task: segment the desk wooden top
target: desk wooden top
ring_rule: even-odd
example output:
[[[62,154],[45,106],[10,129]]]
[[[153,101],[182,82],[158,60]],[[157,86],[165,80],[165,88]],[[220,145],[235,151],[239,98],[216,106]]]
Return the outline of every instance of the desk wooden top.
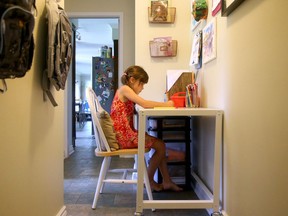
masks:
[[[138,113],[139,115],[154,116],[200,116],[216,116],[220,115],[221,116],[223,115],[223,111],[219,109],[209,108],[180,108],[170,107],[172,108],[167,107],[161,108],[162,107],[158,107],[156,108],[148,108],[150,109],[139,108]]]

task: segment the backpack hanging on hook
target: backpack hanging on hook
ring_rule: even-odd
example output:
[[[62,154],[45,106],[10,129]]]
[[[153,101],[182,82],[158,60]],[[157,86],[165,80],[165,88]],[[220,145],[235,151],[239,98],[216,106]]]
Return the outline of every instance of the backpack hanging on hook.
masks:
[[[34,14],[33,14],[36,9],[35,0],[1,0],[0,5],[0,17],[1,21],[0,26],[0,78],[2,81],[2,85],[0,88],[0,93],[3,93],[7,91],[7,85],[5,79],[10,79],[19,78],[25,76],[26,72],[31,68],[34,51],[34,42],[33,33],[35,22]]]
[[[54,107],[58,105],[53,96],[50,90],[51,84],[54,86],[57,91],[61,89],[64,91],[72,59],[72,26],[66,13],[62,7],[58,4],[59,0],[46,0],[47,20],[48,33],[47,44],[47,63],[46,68],[43,73],[42,86],[45,101],[47,96]]]

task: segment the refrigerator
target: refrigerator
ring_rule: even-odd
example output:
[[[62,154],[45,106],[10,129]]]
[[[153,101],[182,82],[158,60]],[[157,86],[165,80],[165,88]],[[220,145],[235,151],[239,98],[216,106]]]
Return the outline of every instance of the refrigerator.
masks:
[[[111,106],[114,95],[118,85],[117,84],[117,80],[115,80],[117,71],[115,71],[114,63],[114,59],[112,58],[92,57],[92,87],[95,92],[100,103],[103,108],[110,114]]]

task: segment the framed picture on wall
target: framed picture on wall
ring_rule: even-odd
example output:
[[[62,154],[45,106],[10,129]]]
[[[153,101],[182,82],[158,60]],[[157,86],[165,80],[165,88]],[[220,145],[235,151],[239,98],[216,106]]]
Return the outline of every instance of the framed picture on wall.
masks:
[[[246,0],[222,0],[222,16],[229,16],[241,3],[245,1]]]
[[[216,58],[216,48],[217,50],[216,43],[216,18],[214,18],[203,28],[202,33],[202,55],[203,63],[206,63]]]
[[[222,5],[220,4],[222,4],[222,0],[212,0],[212,15],[215,16],[220,10]]]

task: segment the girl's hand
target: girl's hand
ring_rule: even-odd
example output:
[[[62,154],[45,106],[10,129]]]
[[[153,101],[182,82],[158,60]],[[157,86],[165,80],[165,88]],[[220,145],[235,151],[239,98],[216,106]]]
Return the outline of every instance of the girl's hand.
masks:
[[[168,106],[173,107],[174,107],[174,102],[171,100],[169,100],[168,102],[167,100]]]

